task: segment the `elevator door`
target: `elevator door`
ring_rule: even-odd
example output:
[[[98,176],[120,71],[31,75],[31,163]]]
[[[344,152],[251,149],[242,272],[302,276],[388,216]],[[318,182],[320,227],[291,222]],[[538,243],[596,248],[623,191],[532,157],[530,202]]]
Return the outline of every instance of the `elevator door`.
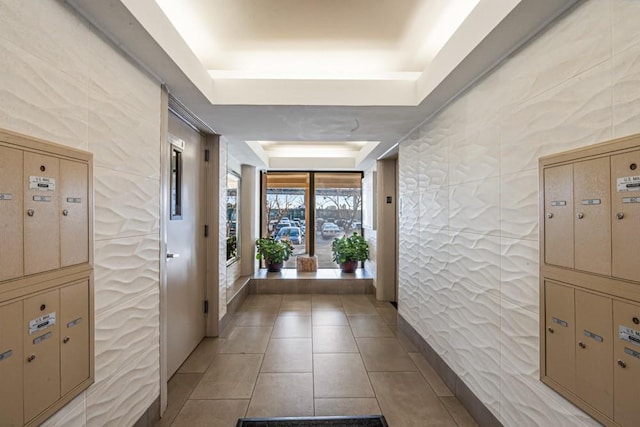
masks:
[[[169,216],[167,230],[167,373],[170,378],[202,339],[205,333],[205,318],[203,309],[205,274],[205,247],[203,239],[203,233],[205,214],[205,190],[204,145],[202,136],[173,115],[169,114],[168,136],[170,147],[170,174],[168,186]]]

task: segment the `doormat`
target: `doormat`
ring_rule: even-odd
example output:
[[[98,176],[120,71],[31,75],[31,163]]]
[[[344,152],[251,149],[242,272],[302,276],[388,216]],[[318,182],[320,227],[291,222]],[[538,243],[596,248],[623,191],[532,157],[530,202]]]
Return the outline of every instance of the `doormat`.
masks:
[[[312,417],[308,418],[300,417],[274,418],[249,418],[239,419],[236,427],[389,427],[384,416],[358,416],[356,417]]]

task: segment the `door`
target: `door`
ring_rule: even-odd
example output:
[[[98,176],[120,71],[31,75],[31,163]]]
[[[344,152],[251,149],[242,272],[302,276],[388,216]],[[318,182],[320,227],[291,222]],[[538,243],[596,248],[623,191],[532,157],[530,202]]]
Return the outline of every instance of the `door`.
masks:
[[[205,272],[204,220],[205,216],[205,169],[203,136],[170,113],[168,125],[168,133],[170,174],[168,181],[169,220],[167,222],[167,305],[167,373],[170,378],[202,339],[205,333],[204,296]]]
[[[613,301],[613,308],[614,321],[613,325],[615,337],[614,342],[614,393],[615,397],[614,406],[614,420],[622,426],[630,426],[637,425],[638,421],[637,415],[638,399],[640,392],[640,306],[619,301]]]
[[[573,186],[573,164],[548,168],[544,170],[544,175],[545,237],[545,263],[571,268],[574,267]]]
[[[0,426],[23,426],[23,364],[22,323],[15,319],[23,319],[23,301],[0,306],[0,378],[2,378],[2,387],[0,387]]]
[[[575,289],[576,335],[576,394],[608,417],[613,417],[613,387],[612,348],[612,299]]]
[[[89,312],[89,282],[85,281],[60,288],[60,342],[61,353],[60,358],[61,380],[61,395],[66,394],[85,380],[89,378],[90,372],[89,349],[89,329],[90,325]]]
[[[574,289],[550,282],[545,282],[546,356],[546,375],[569,390],[574,392],[575,386],[575,351],[574,347],[575,329]]]
[[[612,273],[614,277],[636,281],[640,281],[640,264],[637,260],[637,245],[640,238],[640,172],[637,171],[640,164],[640,150],[611,156],[612,209]]]
[[[576,212],[575,217],[575,243],[574,247],[575,255],[575,268],[581,270],[604,275],[611,276],[611,234],[610,205],[610,164],[608,156],[596,159],[579,162],[574,164],[574,204]]]
[[[23,347],[24,355],[23,359],[24,377],[24,418],[27,422],[51,405],[60,397],[60,361],[59,332],[59,293],[57,289],[28,298],[24,300]]]

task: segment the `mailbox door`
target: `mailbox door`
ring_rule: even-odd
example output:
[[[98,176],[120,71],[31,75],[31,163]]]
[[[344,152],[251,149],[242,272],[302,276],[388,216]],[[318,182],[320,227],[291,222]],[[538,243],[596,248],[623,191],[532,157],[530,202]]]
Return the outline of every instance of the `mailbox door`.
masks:
[[[551,264],[569,268],[574,268],[574,239],[573,216],[573,165],[569,164],[544,169],[544,187],[545,193],[544,197],[545,211],[545,262]]]
[[[60,396],[60,358],[59,335],[59,291],[58,289],[24,299],[24,359],[24,417],[27,422],[37,415],[57,400]]]
[[[23,302],[19,301],[8,305],[0,306],[0,376],[1,380],[0,395],[0,426],[23,426],[23,350],[21,320],[23,316]]]
[[[608,157],[579,162],[574,164],[574,174],[575,240],[575,268],[581,270],[604,275],[611,276],[611,246],[610,161]]]
[[[614,408],[614,420],[622,426],[633,426],[638,424],[638,396],[640,396],[640,306],[619,301],[613,301],[614,351],[614,391],[615,395]]]
[[[60,323],[61,359],[60,363],[61,369],[61,394],[64,395],[89,377],[89,298],[88,281],[79,283],[64,287],[60,289],[60,313],[61,319]]]
[[[88,209],[88,166],[83,163],[65,160],[60,160],[60,254],[62,267],[89,262]]]
[[[24,157],[24,242],[24,264],[25,274],[28,275],[60,268],[59,213],[58,191],[59,159],[50,156],[33,153],[25,152]]]
[[[569,390],[574,391],[575,387],[575,350],[574,346],[575,336],[574,288],[546,281],[545,285],[546,333],[546,375]]]
[[[23,151],[4,147],[0,147],[0,277],[0,281],[16,278],[23,275],[23,197]]]
[[[575,290],[576,321],[576,392],[578,396],[609,417],[613,417],[613,369],[611,361],[613,357],[612,336],[612,299],[579,290]]]
[[[640,151],[633,152],[611,156],[611,173],[613,206],[612,213],[612,273],[614,277],[636,281],[640,281],[640,263],[638,259],[638,243],[640,239]]]

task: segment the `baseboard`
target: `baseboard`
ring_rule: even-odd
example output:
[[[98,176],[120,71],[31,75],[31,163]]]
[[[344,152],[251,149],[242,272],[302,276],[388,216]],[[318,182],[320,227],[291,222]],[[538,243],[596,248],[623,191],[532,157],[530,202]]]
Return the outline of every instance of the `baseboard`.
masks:
[[[480,426],[493,427],[502,427],[501,423],[495,416],[446,363],[422,336],[398,313],[398,328],[420,351],[428,362],[449,388],[464,407]]]
[[[152,427],[156,426],[158,421],[160,418],[160,397],[158,396],[152,404],[151,404],[134,425],[134,427]]]

